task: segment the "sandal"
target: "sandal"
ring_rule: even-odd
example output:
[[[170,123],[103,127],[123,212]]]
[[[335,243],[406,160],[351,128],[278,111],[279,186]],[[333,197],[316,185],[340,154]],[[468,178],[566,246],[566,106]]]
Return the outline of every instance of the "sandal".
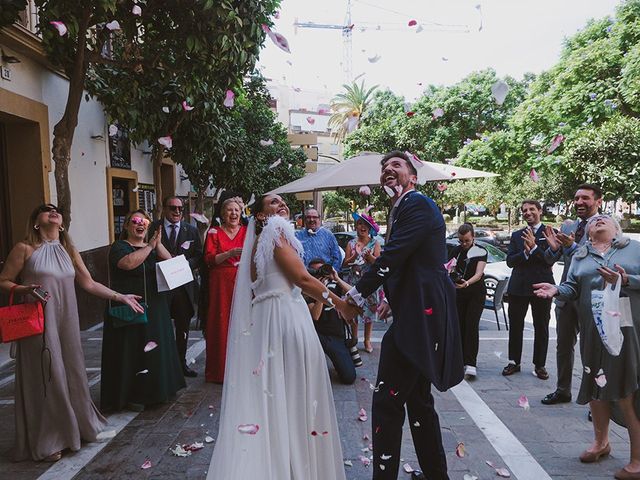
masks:
[[[364,344],[365,346],[364,350],[368,353],[372,353],[373,352],[373,348],[370,342],[366,342],[365,340]]]
[[[56,462],[60,460],[62,456],[62,451],[58,451],[42,459],[42,461],[49,462]]]

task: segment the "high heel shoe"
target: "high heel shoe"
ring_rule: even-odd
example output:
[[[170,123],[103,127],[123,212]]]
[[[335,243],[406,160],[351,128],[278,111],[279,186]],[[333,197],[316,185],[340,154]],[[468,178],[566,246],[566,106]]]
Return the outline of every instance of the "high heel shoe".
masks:
[[[62,451],[58,451],[44,458],[42,461],[49,462],[56,462],[60,460],[62,456]]]
[[[640,479],[640,472],[631,472],[627,470],[624,468],[622,468],[615,473],[614,478],[615,478],[619,480],[636,480]]]
[[[608,444],[600,450],[595,452],[586,450],[582,452],[579,458],[582,463],[593,463],[598,461],[602,457],[610,455],[611,449],[610,444]]]
[[[364,349],[367,353],[371,353],[373,352],[373,348],[370,342],[366,342],[364,343],[365,347]]]

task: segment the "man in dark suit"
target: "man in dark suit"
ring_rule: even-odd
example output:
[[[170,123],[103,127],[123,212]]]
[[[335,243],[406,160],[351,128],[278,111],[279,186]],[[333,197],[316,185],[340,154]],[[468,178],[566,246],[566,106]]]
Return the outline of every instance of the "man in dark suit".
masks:
[[[154,223],[151,229],[153,231],[161,226],[162,235],[161,240],[166,249],[174,256],[185,255],[193,272],[199,267],[203,253],[202,244],[198,230],[193,226],[183,221],[183,204],[181,199],[171,195],[163,201],[163,219]],[[188,366],[186,360],[187,345],[191,320],[194,315],[197,296],[197,285],[196,280],[170,291],[170,306],[171,316],[174,320],[175,328],[176,345],[179,357],[181,361],[184,375],[188,377],[196,377],[197,373]]]
[[[431,385],[443,391],[459,383],[463,378],[462,350],[457,316],[455,288],[444,266],[446,261],[445,224],[439,209],[432,200],[415,191],[418,172],[406,153],[393,151],[382,158],[380,182],[391,198],[392,207],[387,229],[388,240],[382,253],[371,268],[347,294],[349,302],[359,305],[383,283],[387,301],[380,307],[380,314],[384,319],[392,309],[394,322],[387,331],[382,342],[376,389],[373,395],[372,418],[373,442],[373,479],[378,480],[397,479],[406,404],[415,450],[424,476],[415,478],[448,479],[446,457],[443,447],[438,416],[434,407]]]
[[[552,227],[546,227],[541,223],[542,207],[537,200],[523,200],[520,210],[528,226],[512,234],[507,256],[507,265],[513,268],[507,289],[509,297],[509,306],[508,313],[510,326],[509,333],[509,362],[501,374],[507,376],[519,372],[522,352],[524,321],[528,309],[531,304],[534,329],[534,342],[533,361],[535,368],[534,373],[539,379],[546,380],[549,376],[545,366],[548,346],[551,300],[534,296],[532,285],[538,283],[554,283],[552,266],[560,255],[560,249],[554,244],[556,251],[552,250],[546,238],[554,238]]]
[[[556,356],[558,376],[556,390],[543,398],[541,402],[547,405],[570,402],[574,359],[574,349],[579,329],[578,310],[574,301],[561,301],[556,299],[555,303],[557,342]],[[578,186],[577,190],[574,196],[574,206],[578,217],[575,221],[563,224],[557,238],[561,243],[564,266],[562,276],[562,283],[566,280],[573,253],[587,241],[585,233],[587,221],[597,215],[602,203],[602,192],[599,186],[588,184],[583,184]]]

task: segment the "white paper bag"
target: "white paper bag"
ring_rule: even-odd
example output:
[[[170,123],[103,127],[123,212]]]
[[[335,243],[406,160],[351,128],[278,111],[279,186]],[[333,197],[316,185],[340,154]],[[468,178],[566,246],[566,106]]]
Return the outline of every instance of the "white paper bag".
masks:
[[[158,291],[161,292],[174,289],[193,281],[193,275],[189,264],[184,254],[173,258],[156,263],[156,276],[158,287]]]
[[[620,296],[620,286],[621,282],[619,278],[615,286],[607,284],[603,290],[596,290],[592,291],[592,308],[594,321],[598,332],[603,344],[609,353],[614,356],[619,356],[624,338],[620,328],[622,326],[626,326],[628,319],[621,318],[631,309],[622,303]]]

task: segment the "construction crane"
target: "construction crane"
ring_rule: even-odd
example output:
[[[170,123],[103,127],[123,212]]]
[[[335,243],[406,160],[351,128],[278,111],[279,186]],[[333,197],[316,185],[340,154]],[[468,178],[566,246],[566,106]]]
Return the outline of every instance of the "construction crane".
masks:
[[[343,53],[343,63],[342,61],[344,79],[346,83],[351,83],[352,77],[352,35],[354,24],[352,23],[351,10],[352,0],[347,0],[347,9],[344,24],[340,25],[336,24],[322,24],[311,22],[298,22],[296,18],[294,24],[296,34],[298,28],[325,29],[341,30],[342,32],[344,46]]]

